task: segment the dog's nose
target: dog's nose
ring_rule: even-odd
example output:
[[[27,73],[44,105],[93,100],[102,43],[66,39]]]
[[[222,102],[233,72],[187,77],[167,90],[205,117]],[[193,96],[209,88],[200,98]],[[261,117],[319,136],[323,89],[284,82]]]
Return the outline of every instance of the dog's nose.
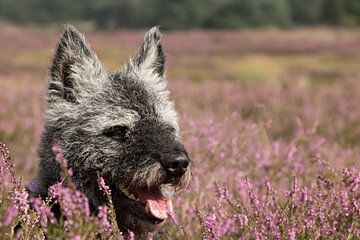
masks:
[[[186,171],[190,163],[189,159],[188,158],[184,153],[180,153],[180,154],[173,155],[166,160],[164,164],[164,166],[168,174],[173,177],[181,177]]]

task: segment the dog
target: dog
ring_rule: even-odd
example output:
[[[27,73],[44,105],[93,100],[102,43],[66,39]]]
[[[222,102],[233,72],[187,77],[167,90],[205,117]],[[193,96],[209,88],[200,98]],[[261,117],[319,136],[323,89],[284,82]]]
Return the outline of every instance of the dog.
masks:
[[[191,161],[185,148],[181,142],[177,113],[166,86],[166,59],[161,40],[161,34],[158,27],[151,28],[146,34],[138,53],[127,62],[120,70],[112,71],[105,69],[80,32],[74,27],[68,24],[64,29],[57,46],[49,72],[48,90],[46,102],[45,125],[39,148],[40,165],[37,175],[28,187],[29,196],[47,198],[48,188],[61,180],[60,167],[51,149],[55,145],[59,146],[68,162],[68,166],[73,172],[71,178],[77,189],[87,195],[93,211],[108,201],[98,186],[98,173],[102,176],[110,187],[116,215],[117,224],[122,231],[132,231],[136,234],[141,234],[159,231],[168,217],[168,212],[172,207],[171,197],[183,191],[189,186],[191,179]]]

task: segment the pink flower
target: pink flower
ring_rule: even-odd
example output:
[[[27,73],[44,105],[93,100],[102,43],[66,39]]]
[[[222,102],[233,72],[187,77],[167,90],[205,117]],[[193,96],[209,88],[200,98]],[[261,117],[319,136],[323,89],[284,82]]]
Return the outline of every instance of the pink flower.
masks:
[[[88,200],[86,196],[82,193],[73,189],[64,187],[59,183],[57,183],[49,188],[49,196],[53,198],[58,200],[60,204],[62,209],[62,214],[68,219],[64,222],[69,225],[77,224],[72,219],[72,217],[78,218],[83,216],[85,219],[90,216],[90,208]]]
[[[20,190],[15,190],[15,198],[14,196],[15,203],[20,211],[21,212],[26,215],[27,215],[28,209],[29,209],[28,198],[28,192],[24,189]]]
[[[308,200],[308,189],[306,187],[302,187],[301,191],[300,200],[302,203],[306,203]]]
[[[81,240],[81,238],[82,240],[81,235],[72,235],[71,237],[70,235],[70,240]]]
[[[238,214],[237,216],[236,214],[236,217],[240,225],[241,230],[242,229],[246,227],[248,223],[248,217],[246,215],[242,214]]]
[[[104,192],[107,196],[110,196],[111,194],[111,188],[110,190],[109,186],[107,186],[104,179],[102,179],[104,178],[100,176],[98,179],[98,183],[100,190]]]
[[[294,226],[292,226],[287,232],[288,239],[291,240],[295,240],[296,238],[297,228]]]
[[[65,172],[61,172],[61,177],[64,178],[64,174],[68,174],[66,175],[71,176],[73,175],[73,170],[70,168],[68,168],[68,161],[63,155],[63,151],[61,147],[55,144],[55,145],[52,146],[52,150],[55,155],[55,159],[60,165],[63,169],[61,170]],[[64,171],[68,170],[67,171],[67,172]]]
[[[38,216],[38,218],[42,227],[42,228],[46,230],[48,222],[49,220],[53,225],[56,221],[56,219],[54,215],[54,214],[48,206],[46,206],[45,202],[40,198],[34,198],[32,199],[31,200],[31,204]]]
[[[11,206],[7,208],[4,218],[3,218],[1,226],[4,227],[9,226],[12,222],[18,215],[18,211],[19,212],[17,207],[13,204]]]
[[[220,202],[225,201],[229,199],[229,194],[227,188],[224,186],[220,186],[216,185],[217,201]]]
[[[135,240],[135,235],[131,230],[128,235],[128,240]]]
[[[102,228],[107,235],[110,236],[111,236],[112,232],[111,224],[108,219],[109,210],[107,206],[99,206],[98,211],[97,218],[102,227]]]

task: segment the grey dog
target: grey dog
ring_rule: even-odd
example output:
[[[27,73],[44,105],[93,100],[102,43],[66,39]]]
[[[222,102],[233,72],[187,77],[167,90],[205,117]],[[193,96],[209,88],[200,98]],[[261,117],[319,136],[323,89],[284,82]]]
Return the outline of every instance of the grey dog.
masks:
[[[111,188],[118,226],[124,231],[130,230],[138,234],[157,231],[163,226],[168,216],[168,212],[172,207],[171,199],[173,195],[183,191],[189,185],[191,177],[191,161],[180,139],[180,133],[176,111],[166,88],[165,67],[165,55],[161,42],[161,35],[157,26],[152,28],[144,36],[144,41],[137,54],[119,70],[113,71],[105,69],[82,35],[72,25],[66,25],[57,46],[49,74],[46,117],[45,125],[39,149],[40,161],[39,172],[28,188],[31,196],[47,197],[49,187],[61,180],[60,166],[54,159],[54,154],[51,149],[54,144],[62,148],[64,156],[68,161],[68,167],[73,170],[72,180],[78,190],[84,193],[89,198],[93,211],[106,202],[106,198],[98,186],[98,173],[102,176]]]

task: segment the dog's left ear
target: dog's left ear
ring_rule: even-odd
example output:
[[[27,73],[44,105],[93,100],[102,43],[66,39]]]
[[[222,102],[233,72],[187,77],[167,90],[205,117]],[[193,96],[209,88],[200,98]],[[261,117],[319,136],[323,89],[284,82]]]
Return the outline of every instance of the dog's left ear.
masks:
[[[59,41],[56,51],[53,58],[53,63],[50,69],[49,94],[49,102],[53,101],[64,100],[68,102],[77,102],[77,99],[81,97],[81,91],[90,89],[89,85],[96,85],[101,78],[102,68],[100,62],[95,53],[91,50],[90,45],[86,42],[84,37],[76,28],[71,25],[67,24],[64,29]]]
[[[131,59],[129,63],[125,66],[125,70],[138,72],[140,78],[156,78],[164,79],[165,75],[166,66],[165,65],[165,58],[166,58],[161,42],[161,35],[159,27],[153,27],[145,34],[144,41],[137,54],[134,58]],[[148,79],[140,79],[145,81]]]

